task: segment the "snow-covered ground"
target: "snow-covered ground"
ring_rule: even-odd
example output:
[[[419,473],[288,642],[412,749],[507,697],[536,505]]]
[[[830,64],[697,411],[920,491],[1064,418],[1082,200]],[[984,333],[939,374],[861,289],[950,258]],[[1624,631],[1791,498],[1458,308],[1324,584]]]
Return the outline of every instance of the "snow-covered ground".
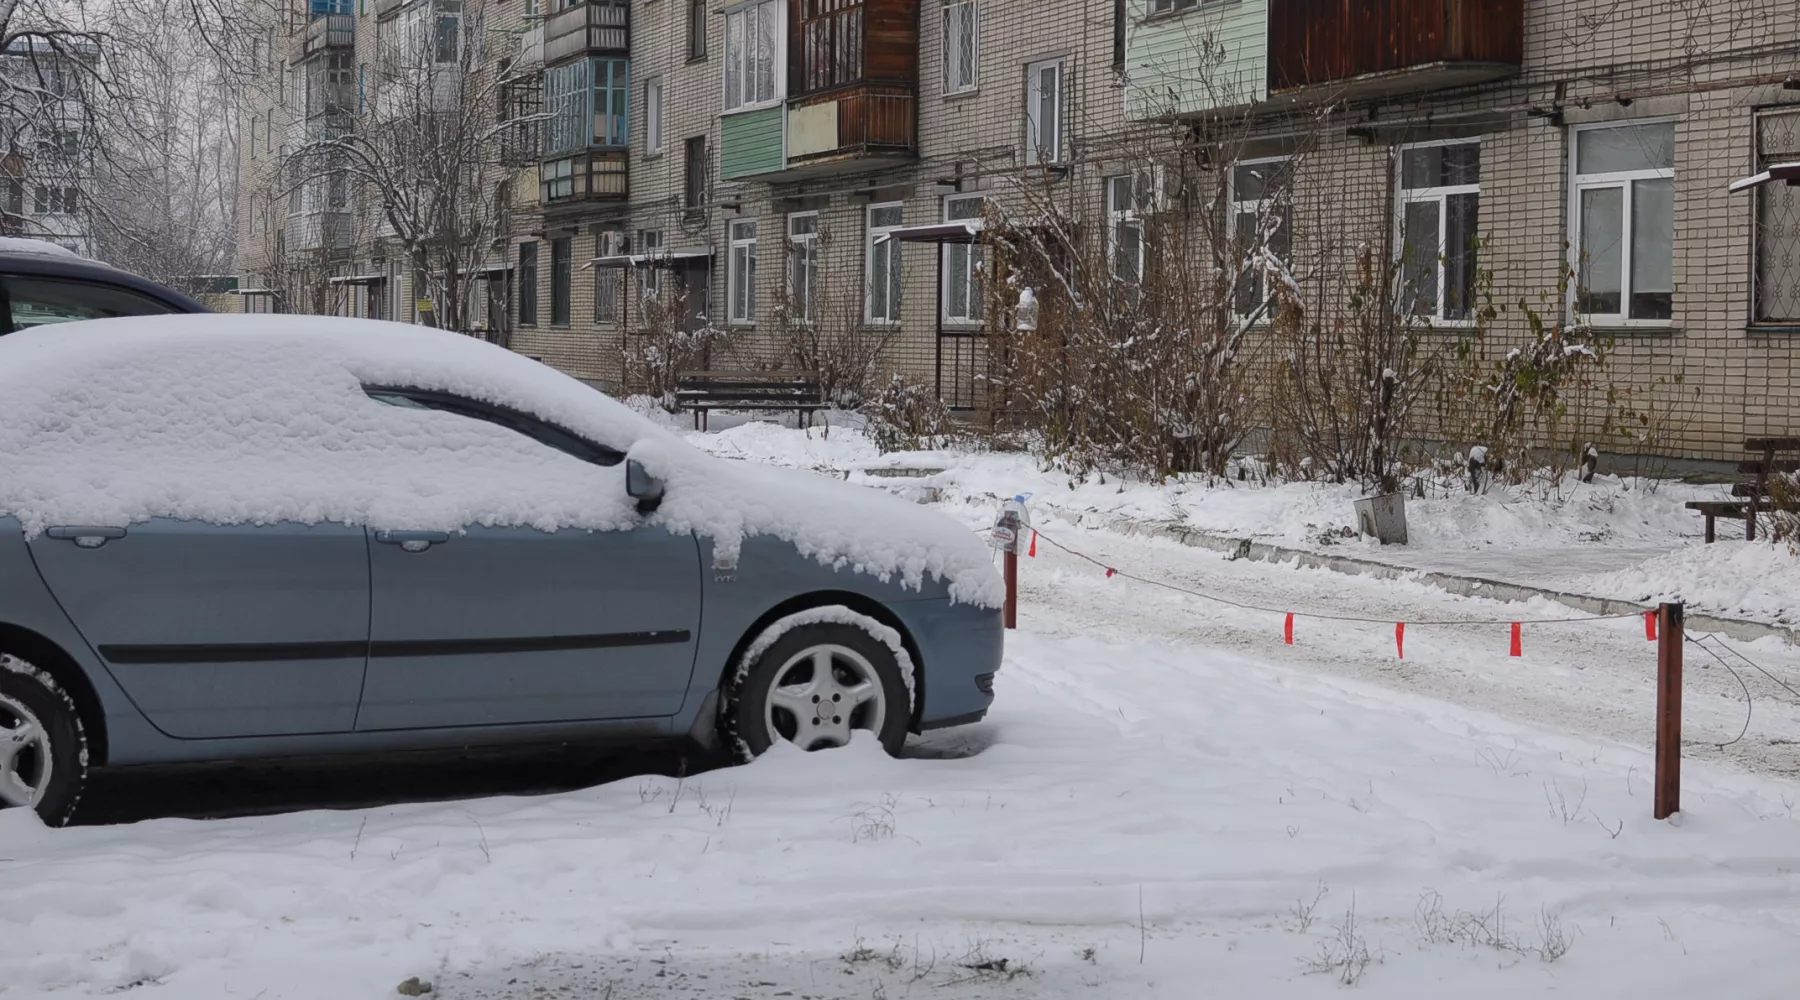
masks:
[[[1369,623],[1299,618],[1293,646],[1284,644],[1280,614],[1230,607],[1116,576],[1046,543],[1022,566],[1022,610],[987,722],[914,739],[906,759],[888,759],[871,743],[811,756],[780,748],[755,764],[686,778],[638,777],[578,792],[208,821],[168,820],[48,831],[23,810],[0,811],[0,998],[125,994],[150,998],[378,998],[415,976],[447,1000],[539,998],[1147,998],[1328,996],[1346,987],[1379,997],[1792,997],[1800,987],[1800,697],[1800,651],[1772,639],[1711,645],[1736,672],[1689,644],[1681,822],[1650,819],[1655,650],[1635,619],[1525,625],[1523,657],[1509,657],[1507,625],[1412,625],[1398,660],[1391,623],[1570,618],[1567,607],[1461,598],[1423,585],[1228,559],[1206,551],[1084,528],[1039,503],[1044,534],[1107,565],[1249,605],[1369,618]],[[981,456],[944,484],[945,510],[973,529],[993,514],[982,494],[1044,488],[1027,461]],[[839,468],[860,460],[856,438],[838,431],[796,461],[796,436],[752,428],[716,434],[716,449]],[[1121,492],[1148,512],[1178,493],[1137,487]],[[1080,487],[1069,514],[1117,485]]]
[[[1481,496],[1454,492],[1407,500],[1409,545],[1384,547],[1354,536],[1353,501],[1361,494],[1357,487],[1298,482],[1259,486],[1255,481],[1146,483],[1109,477],[1073,484],[1067,475],[1043,472],[1029,455],[973,451],[946,451],[881,454],[855,424],[803,431],[762,421],[729,426],[722,417],[714,434],[688,434],[688,440],[719,455],[844,475],[854,482],[936,492],[944,501],[992,505],[994,498],[1031,492],[1033,506],[1070,515],[1097,515],[1176,524],[1234,538],[1251,538],[1298,549],[1344,554],[1391,564],[1634,601],[1684,600],[1692,610],[1776,624],[1800,625],[1800,559],[1784,548],[1742,542],[1738,522],[1720,521],[1720,542],[1704,545],[1700,516],[1682,506],[1688,500],[1728,498],[1725,486],[1606,476],[1584,485],[1569,477],[1558,487],[1496,487]]]

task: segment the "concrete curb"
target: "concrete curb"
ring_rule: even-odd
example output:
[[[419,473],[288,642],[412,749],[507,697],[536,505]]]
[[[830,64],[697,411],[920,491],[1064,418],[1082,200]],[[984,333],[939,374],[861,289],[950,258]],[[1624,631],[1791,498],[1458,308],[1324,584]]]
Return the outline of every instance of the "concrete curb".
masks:
[[[1097,526],[1126,535],[1167,539],[1186,545],[1226,554],[1228,558],[1290,564],[1351,575],[1420,582],[1460,596],[1481,597],[1510,602],[1544,598],[1590,614],[1610,615],[1649,610],[1649,605],[1481,578],[1397,566],[1366,559],[1289,548],[1245,538],[1233,538],[1170,524],[1156,524],[1118,516],[1101,516]],[[1738,640],[1753,641],[1770,635],[1800,646],[1800,629],[1689,612],[1686,616],[1686,626],[1695,631],[1718,632]],[[1080,525],[1086,518],[1077,513],[1073,519]]]

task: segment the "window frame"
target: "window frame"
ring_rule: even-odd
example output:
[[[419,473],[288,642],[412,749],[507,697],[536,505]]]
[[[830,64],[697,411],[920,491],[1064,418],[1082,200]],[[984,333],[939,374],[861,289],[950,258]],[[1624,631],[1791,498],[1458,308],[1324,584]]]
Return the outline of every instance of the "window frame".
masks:
[[[665,233],[659,229],[638,229],[635,235],[635,251],[646,257],[648,266],[634,268],[636,275],[636,288],[638,292],[638,316],[640,323],[648,323],[648,298],[660,298],[662,289],[661,270],[654,266],[655,254],[666,252]]]
[[[708,136],[703,134],[684,138],[683,186],[681,194],[683,210],[690,212],[697,212],[706,208],[710,199],[710,178],[708,174]]]
[[[573,236],[559,236],[549,240],[551,252],[550,326],[555,327],[568,327],[572,325],[572,302],[573,282],[572,278]]]
[[[816,321],[814,305],[818,289],[819,262],[818,255],[820,238],[819,227],[821,214],[817,209],[790,213],[785,217],[786,247],[784,280],[786,285],[791,316],[794,321],[804,324],[810,324]],[[812,222],[811,232],[795,233],[795,221],[809,218]],[[802,268],[806,275],[805,290],[797,290],[795,277]]]
[[[980,8],[977,0],[941,0],[942,20],[941,30],[943,71],[942,76],[943,94],[948,97],[971,94],[980,89]],[[958,9],[966,9],[970,56],[967,69],[967,82],[959,86],[952,82],[952,52],[956,50],[952,38],[952,25]]]
[[[1405,187],[1404,158],[1407,151],[1462,145],[1476,145],[1484,161],[1486,151],[1480,137],[1405,143],[1396,147],[1394,241],[1396,261],[1401,262],[1401,276],[1405,274],[1403,256],[1406,252],[1405,229],[1405,214],[1408,204],[1435,202],[1438,208],[1438,250],[1436,262],[1436,301],[1430,315],[1407,311],[1406,315],[1427,319],[1432,325],[1457,328],[1474,326],[1477,321],[1473,286],[1470,290],[1469,316],[1456,318],[1444,316],[1449,296],[1447,257],[1450,197],[1474,194],[1477,199],[1476,234],[1479,230],[1481,185],[1480,180],[1480,159],[1477,166],[1477,181],[1472,184],[1447,185],[1410,189]]]
[[[960,329],[978,328],[984,324],[986,317],[983,300],[984,292],[982,277],[985,264],[984,249],[978,240],[967,244],[955,243],[939,244],[939,252],[942,257],[942,282],[940,288],[940,318],[945,326]],[[975,201],[985,212],[987,195],[981,192],[946,195],[942,200],[941,212],[942,222],[949,223],[970,220],[968,216],[951,217],[952,202]],[[959,316],[951,313],[951,287],[959,280],[965,284],[968,314]],[[953,263],[957,251],[967,252],[961,261]]]
[[[1067,61],[1063,56],[1030,62],[1026,67],[1025,162],[1029,165],[1049,165],[1062,163],[1066,152],[1066,119]],[[1043,132],[1043,123],[1039,120],[1043,91],[1041,85],[1042,71],[1052,67],[1056,69],[1054,135],[1054,146],[1046,147],[1040,142]]]
[[[1673,117],[1663,116],[1571,125],[1566,153],[1568,192],[1566,231],[1568,235],[1567,264],[1575,276],[1568,289],[1565,310],[1570,319],[1603,329],[1668,329],[1674,325],[1674,236],[1679,233],[1679,220],[1673,220],[1670,248],[1671,302],[1669,318],[1634,318],[1630,315],[1632,294],[1632,239],[1634,227],[1635,181],[1667,179],[1673,188],[1677,175],[1675,167],[1584,174],[1579,172],[1580,137],[1587,132],[1665,124],[1675,126],[1671,133],[1671,160],[1677,159],[1679,122]],[[1580,310],[1581,251],[1583,232],[1581,224],[1581,198],[1584,192],[1607,189],[1621,189],[1620,278],[1620,313],[1585,313]]]
[[[724,9],[724,52],[722,62],[720,115],[762,110],[781,105],[786,97],[786,0],[744,0]],[[756,82],[757,58],[762,38],[762,22],[771,16],[776,24],[769,39],[775,48],[768,56],[771,93],[766,98],[750,96]],[[730,85],[734,70],[739,76],[740,99],[735,105],[730,101]],[[734,22],[746,25],[739,49],[734,50],[732,33]],[[753,15],[757,29],[755,38],[749,29]]]
[[[596,466],[610,468],[623,464],[626,456],[619,450],[600,444],[557,424],[511,407],[474,399],[449,392],[397,385],[364,383],[362,389],[369,399],[383,405],[448,413],[493,424],[515,432],[549,448]]]
[[[645,82],[645,141],[644,156],[659,156],[664,150],[664,80],[661,76],[651,78]]]
[[[1198,9],[1202,4],[1202,0],[1146,0],[1146,18],[1174,17]]]
[[[1138,189],[1140,183],[1154,183],[1154,179],[1146,179],[1140,171],[1107,176],[1103,179],[1108,223],[1106,232],[1108,271],[1113,279],[1126,281],[1135,286],[1143,285],[1147,264],[1146,217],[1144,201]],[[1119,231],[1126,226],[1134,226],[1137,232],[1137,260],[1134,274],[1128,277],[1119,273]],[[1118,184],[1122,181],[1129,183],[1126,207],[1119,207]]]
[[[592,267],[594,274],[594,321],[596,325],[615,325],[620,321],[621,285],[621,275],[616,268]],[[595,235],[595,257],[607,256],[618,247],[611,242],[614,240],[626,240],[625,234],[617,231],[604,231]],[[628,242],[624,249],[629,252]],[[603,304],[609,308],[602,309]]]
[[[1770,182],[1754,189],[1750,210],[1751,228],[1749,325],[1759,331],[1800,332],[1800,274],[1794,275],[1796,284],[1794,314],[1786,317],[1765,316],[1762,291],[1764,263],[1764,215],[1770,198],[1777,196],[1795,199],[1795,253],[1800,255],[1800,188]],[[1753,110],[1752,137],[1752,168],[1757,171],[1765,170],[1774,164],[1800,160],[1800,104],[1761,106]],[[1796,135],[1796,148],[1786,152],[1771,152],[1764,148],[1762,136],[1764,118],[1792,118]]]
[[[528,326],[535,327],[538,322],[538,299],[539,240],[521,242],[518,246],[519,295],[518,300],[518,323],[521,327]]]
[[[689,0],[688,6],[687,41],[688,52],[687,62],[692,63],[704,61],[709,57],[709,48],[707,36],[707,7],[710,0]]]
[[[875,298],[874,268],[878,239],[904,227],[905,201],[887,201],[867,204],[864,211],[865,233],[865,265],[864,324],[870,326],[898,326],[901,321],[904,278],[899,261],[900,242],[890,239],[882,239],[878,242],[887,244],[893,280],[889,289],[889,315],[877,317],[874,312]],[[876,211],[897,208],[902,215],[898,224],[876,226],[873,217]]]
[[[1253,214],[1260,215],[1259,207],[1269,199],[1269,184],[1265,182],[1263,194],[1253,201],[1245,201],[1238,197],[1236,179],[1239,168],[1271,163],[1292,164],[1293,156],[1278,155],[1265,157],[1257,157],[1231,161],[1226,168],[1230,171],[1227,176],[1228,236],[1235,250],[1238,218],[1249,205]],[[1292,252],[1293,219],[1291,190],[1292,174],[1284,176],[1282,183],[1289,188],[1289,196],[1284,211],[1283,226],[1286,230],[1289,241],[1286,264],[1291,264]],[[1237,289],[1234,282],[1232,309],[1232,315],[1242,320],[1248,318],[1251,314],[1239,310],[1236,293]],[[1273,317],[1266,309],[1256,323],[1263,324],[1272,321]],[[1263,289],[1258,293],[1259,305],[1267,300],[1267,290]],[[1259,287],[1263,278],[1259,275],[1254,278]]]
[[[736,218],[727,222],[727,296],[728,300],[727,321],[729,326],[753,326],[756,321],[756,261],[758,234],[758,220],[754,218]],[[748,236],[741,235],[747,228]]]

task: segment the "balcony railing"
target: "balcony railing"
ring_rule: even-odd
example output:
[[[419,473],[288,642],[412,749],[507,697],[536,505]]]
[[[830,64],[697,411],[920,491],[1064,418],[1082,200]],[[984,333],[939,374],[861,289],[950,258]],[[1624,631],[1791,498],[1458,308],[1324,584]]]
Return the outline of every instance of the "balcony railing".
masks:
[[[590,2],[567,8],[553,15],[545,22],[543,30],[543,62],[552,64],[590,52],[606,52],[627,53],[630,47],[629,9],[626,5],[612,2]]]
[[[902,158],[917,154],[917,110],[915,96],[906,89],[863,84],[825,95],[814,96],[791,102],[788,111],[788,168],[869,157]]]
[[[544,25],[540,23],[531,26],[520,37],[520,64],[526,66],[541,66],[544,59]]]
[[[1523,0],[1283,0],[1270,4],[1268,27],[1268,87],[1271,93],[1334,85],[1356,92],[1400,93],[1454,86],[1507,76],[1517,71],[1523,55]]]
[[[303,60],[328,49],[352,49],[355,42],[354,32],[355,15],[333,13],[317,16],[308,22],[302,34],[300,50],[297,55],[298,59]]]

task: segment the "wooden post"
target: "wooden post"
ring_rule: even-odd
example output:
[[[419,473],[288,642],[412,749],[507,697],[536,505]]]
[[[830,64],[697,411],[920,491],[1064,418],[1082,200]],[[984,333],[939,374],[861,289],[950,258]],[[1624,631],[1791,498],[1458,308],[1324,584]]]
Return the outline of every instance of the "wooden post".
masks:
[[[1664,603],[1659,606],[1657,727],[1655,746],[1655,773],[1654,818],[1662,821],[1679,811],[1681,751],[1680,746],[1684,628],[1683,604]]]

